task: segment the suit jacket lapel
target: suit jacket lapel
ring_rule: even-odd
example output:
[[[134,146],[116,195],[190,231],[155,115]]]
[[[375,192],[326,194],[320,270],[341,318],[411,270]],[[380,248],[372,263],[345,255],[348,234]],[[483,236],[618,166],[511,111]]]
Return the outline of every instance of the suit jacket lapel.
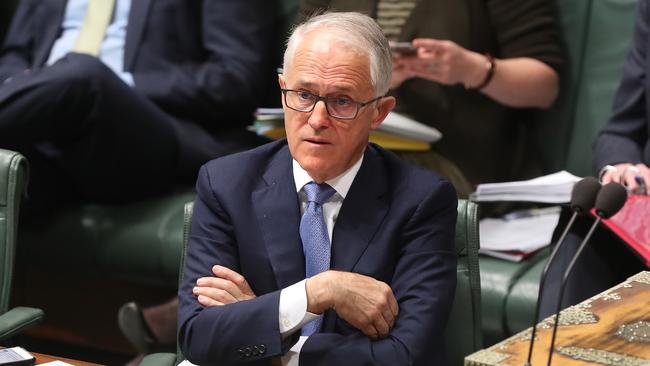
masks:
[[[54,43],[61,33],[61,28],[66,7],[67,0],[52,0],[50,1],[41,1],[38,7],[38,14],[36,14],[34,23],[37,27],[40,24],[42,28],[34,30],[35,44],[38,48],[34,54],[33,66],[40,67],[46,62]]]
[[[343,203],[333,231],[331,259],[331,269],[346,271],[352,271],[359,259],[365,251],[388,211],[387,190],[387,179],[385,170],[377,153],[370,146],[366,151],[362,165]]]
[[[140,43],[149,12],[150,6],[153,0],[132,0],[128,21],[125,45],[124,62],[124,70],[131,71],[135,57],[135,53],[139,44]]]
[[[252,194],[254,211],[260,224],[269,259],[279,288],[284,288],[305,278],[305,261],[299,232],[300,212],[298,196],[296,192],[292,169],[292,159],[286,146],[273,159],[263,177],[266,185]]]

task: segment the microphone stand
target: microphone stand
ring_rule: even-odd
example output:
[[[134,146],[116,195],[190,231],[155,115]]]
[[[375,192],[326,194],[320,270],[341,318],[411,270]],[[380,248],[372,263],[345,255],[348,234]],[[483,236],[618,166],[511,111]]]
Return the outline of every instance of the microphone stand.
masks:
[[[576,210],[571,217],[569,222],[558,240],[556,245],[553,249],[547,262],[542,272],[540,284],[538,291],[538,296],[537,300],[531,337],[529,344],[528,357],[525,366],[531,366],[531,362],[534,342],[536,334],[537,324],[539,316],[541,301],[544,289],[547,273],[556,256],[561,246],[571,227],[578,216],[578,212]]]
[[[560,314],[560,310],[564,292],[566,285],[566,281],[572,270],[576,262],[596,228],[602,219],[599,215],[598,215],[594,223],[581,243],[576,253],[573,257],[566,270],[563,276],[561,285],[556,306],[556,312],[551,341],[547,366],[550,366],[552,358]]]

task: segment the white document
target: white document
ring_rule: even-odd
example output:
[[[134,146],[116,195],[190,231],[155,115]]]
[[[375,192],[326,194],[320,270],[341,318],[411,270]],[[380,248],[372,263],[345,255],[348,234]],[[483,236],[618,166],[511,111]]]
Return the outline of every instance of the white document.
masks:
[[[517,211],[500,218],[487,218],[480,220],[479,224],[480,246],[482,250],[505,251],[517,251],[528,253],[535,251],[550,244],[553,232],[558,222],[560,214],[560,206],[554,206],[547,208]]]
[[[382,131],[425,142],[437,142],[442,136],[441,132],[434,128],[395,112],[390,112],[386,118],[379,127],[377,131]]]
[[[39,365],[41,366],[75,366],[68,363],[58,360],[49,362],[45,363]]]
[[[532,202],[555,203],[565,203],[570,201],[571,193],[573,187],[581,178],[574,175],[566,171],[559,172],[525,181],[520,181],[497,183],[479,184],[476,191],[471,195],[471,199],[478,202],[487,201],[515,201]]]

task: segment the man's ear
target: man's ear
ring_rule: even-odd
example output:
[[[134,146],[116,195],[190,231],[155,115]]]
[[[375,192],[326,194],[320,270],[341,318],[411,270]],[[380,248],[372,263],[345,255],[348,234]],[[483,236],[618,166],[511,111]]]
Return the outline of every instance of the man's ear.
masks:
[[[393,110],[396,104],[396,99],[392,96],[388,96],[381,98],[378,102],[377,108],[378,112],[375,119],[371,122],[371,130],[377,129],[387,116],[389,112]]]
[[[278,74],[278,83],[279,81],[280,88],[284,89],[286,86],[283,74]]]

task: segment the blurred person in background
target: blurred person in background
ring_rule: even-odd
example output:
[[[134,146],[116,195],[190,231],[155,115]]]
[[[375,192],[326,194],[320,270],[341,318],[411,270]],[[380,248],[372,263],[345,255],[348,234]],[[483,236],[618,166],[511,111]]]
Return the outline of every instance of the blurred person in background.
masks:
[[[459,1],[435,0],[300,0],[300,10],[302,17],[327,9],[338,11],[360,11],[376,19],[390,41],[409,41],[416,49],[414,53],[395,53],[391,91],[398,99],[396,110],[441,131],[444,138],[434,143],[430,152],[398,152],[401,157],[438,172],[452,181],[461,197],[465,197],[480,183],[515,180],[537,176],[541,173],[541,166],[531,138],[532,130],[530,115],[531,108],[548,108],[554,101],[559,91],[559,75],[564,61],[554,2],[550,0],[481,0]]]

